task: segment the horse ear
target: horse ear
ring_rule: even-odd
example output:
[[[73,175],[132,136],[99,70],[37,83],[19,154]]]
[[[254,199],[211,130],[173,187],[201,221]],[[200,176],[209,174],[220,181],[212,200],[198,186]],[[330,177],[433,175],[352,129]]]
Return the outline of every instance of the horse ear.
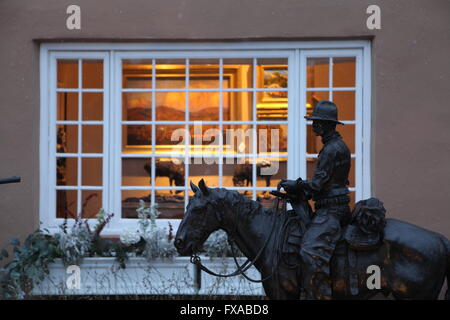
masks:
[[[205,182],[202,178],[199,182],[199,187],[203,194],[203,195],[207,196],[209,194],[209,190],[205,183]]]
[[[190,186],[193,192],[196,193],[200,190],[199,189],[191,180],[190,182]]]

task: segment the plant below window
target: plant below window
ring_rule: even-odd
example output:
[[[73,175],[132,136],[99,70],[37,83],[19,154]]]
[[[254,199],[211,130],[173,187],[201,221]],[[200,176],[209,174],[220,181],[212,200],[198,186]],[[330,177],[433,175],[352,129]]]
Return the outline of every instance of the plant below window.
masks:
[[[171,259],[178,254],[173,244],[174,237],[172,224],[168,223],[168,229],[157,226],[156,220],[160,214],[157,204],[146,208],[143,201],[140,201],[140,206],[137,210],[139,220],[137,229],[125,228],[122,232],[119,240],[102,238],[100,234],[113,217],[113,213],[107,214],[102,208],[96,216],[97,222],[92,229],[86,219],[77,218],[69,225],[67,218],[60,226],[60,232],[52,235],[46,230],[39,229],[28,236],[22,247],[18,239],[10,239],[10,243],[13,247],[13,256],[10,262],[0,269],[0,280],[1,296],[5,298],[14,298],[18,299],[26,297],[31,291],[33,287],[41,282],[49,272],[48,265],[60,257],[65,266],[72,265],[79,265],[84,257],[114,257],[121,268],[125,268],[129,257],[138,256],[151,260],[157,258]],[[210,257],[222,257],[231,256],[232,252],[227,240],[225,231],[217,231],[209,237],[204,246],[206,255]],[[0,252],[0,260],[9,257],[8,251],[3,248]],[[239,250],[235,249],[236,256],[243,256]]]
[[[173,239],[174,239],[172,226],[169,222],[169,230],[157,226],[156,220],[160,213],[156,204],[146,209],[145,206],[144,201],[140,200],[140,206],[137,210],[139,220],[138,223],[138,230],[134,230],[129,228],[124,229],[120,237],[120,240],[126,248],[131,249],[133,255],[142,255],[148,259],[161,258],[171,258],[178,254],[173,244]]]

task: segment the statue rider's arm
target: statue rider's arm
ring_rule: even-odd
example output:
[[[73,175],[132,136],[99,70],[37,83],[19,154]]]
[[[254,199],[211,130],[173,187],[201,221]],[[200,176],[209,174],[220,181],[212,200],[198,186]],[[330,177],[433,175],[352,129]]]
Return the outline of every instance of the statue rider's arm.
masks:
[[[318,160],[318,164],[313,177],[309,180],[302,180],[301,178],[297,179],[297,184],[300,189],[303,189],[308,199],[312,198],[312,196],[318,193],[322,190],[324,186],[330,179],[333,171],[335,154],[334,148],[331,148],[319,153]]]

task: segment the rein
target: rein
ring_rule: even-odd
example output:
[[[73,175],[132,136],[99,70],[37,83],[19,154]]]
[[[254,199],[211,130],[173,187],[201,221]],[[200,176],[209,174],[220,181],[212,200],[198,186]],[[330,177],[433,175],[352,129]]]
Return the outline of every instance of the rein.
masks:
[[[201,263],[201,257],[194,253],[190,258],[190,262],[196,265],[203,271],[211,275],[218,277],[223,277],[223,278],[236,276],[241,275],[249,281],[259,283],[265,281],[273,276],[276,268],[273,268],[271,274],[263,279],[259,280],[253,279],[246,275],[245,272],[254,265],[256,261],[260,258],[264,250],[269,242],[275,228],[275,220],[277,219],[278,207],[278,202],[281,197],[277,197],[275,201],[273,216],[272,226],[271,230],[264,243],[261,247],[253,260],[248,259],[240,266],[234,250],[233,241],[233,237],[228,234],[228,241],[230,245],[234,261],[236,265],[237,269],[233,272],[229,274],[219,274],[209,269]],[[283,210],[286,206],[286,199],[282,197],[283,205]],[[222,220],[216,210],[216,215],[220,223]],[[238,230],[238,223],[235,223],[235,230]]]

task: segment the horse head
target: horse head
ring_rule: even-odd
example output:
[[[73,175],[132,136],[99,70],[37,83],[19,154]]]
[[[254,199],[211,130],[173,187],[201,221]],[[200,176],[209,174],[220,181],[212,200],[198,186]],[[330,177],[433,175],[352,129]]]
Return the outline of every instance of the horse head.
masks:
[[[198,186],[197,186],[191,182],[190,185],[193,192],[194,192],[194,196],[190,198],[186,211],[178,229],[175,239],[175,246],[181,255],[191,255],[200,251],[201,251],[203,243],[206,241],[210,234],[220,228],[220,220],[218,216],[220,210],[217,205],[217,196],[215,190],[207,187],[203,179],[201,179]]]

